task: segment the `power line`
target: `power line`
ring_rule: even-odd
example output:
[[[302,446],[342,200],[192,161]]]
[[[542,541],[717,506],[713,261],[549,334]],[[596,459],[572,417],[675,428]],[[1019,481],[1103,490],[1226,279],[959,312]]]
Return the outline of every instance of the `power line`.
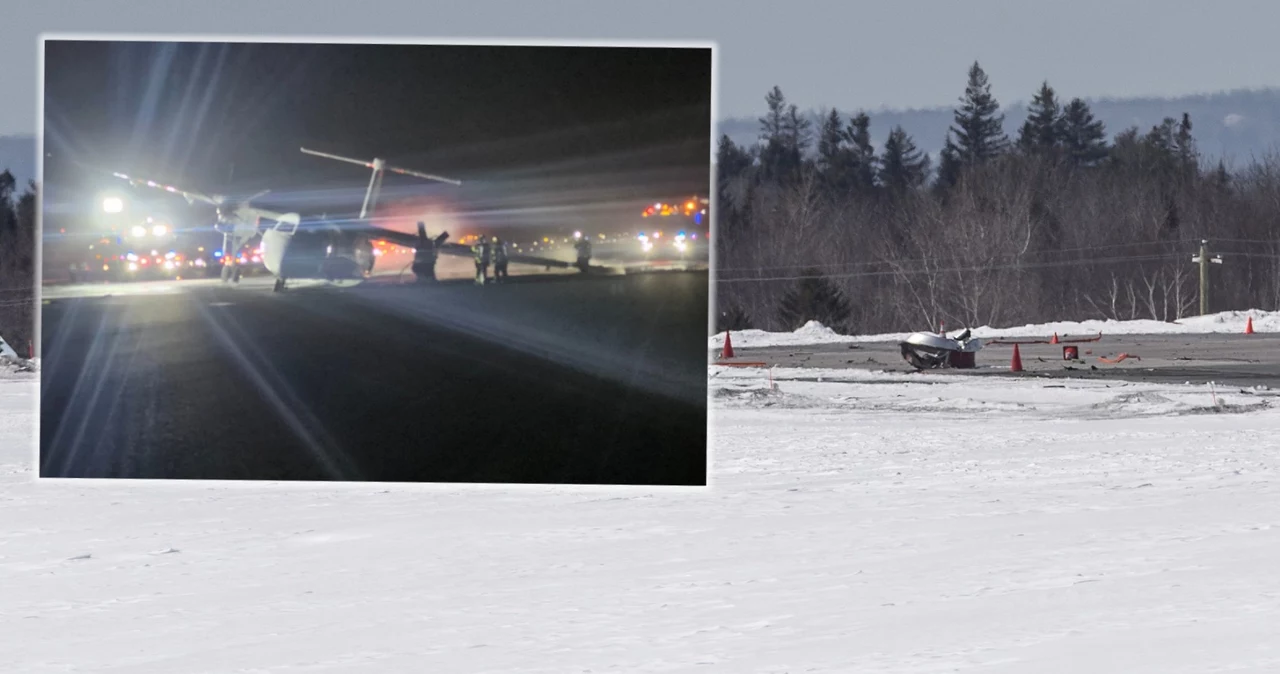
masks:
[[[1009,253],[999,257],[1015,258],[1046,254],[1053,254],[1079,252],[1089,252],[1130,247],[1167,245],[1172,247],[1197,242],[1196,238],[1153,242],[1139,242],[1059,249],[1040,249],[1021,254]],[[886,261],[862,261],[845,263],[820,263],[751,267],[730,267],[718,268],[716,272],[745,271],[758,271],[792,269],[841,269],[851,267],[862,267],[889,263]],[[923,263],[963,259],[958,257],[949,258],[919,258],[893,261],[899,263]]]
[[[1130,256],[1107,258],[1094,258],[1079,260],[1065,260],[1007,265],[992,265],[948,268],[907,270],[899,269],[838,274],[813,274],[751,278],[746,277],[723,279],[716,279],[716,283],[745,283],[790,281],[808,279],[858,278],[880,276],[931,275],[1053,268],[1121,263],[1130,263],[1173,259],[1186,253],[1171,252],[1139,256]]]

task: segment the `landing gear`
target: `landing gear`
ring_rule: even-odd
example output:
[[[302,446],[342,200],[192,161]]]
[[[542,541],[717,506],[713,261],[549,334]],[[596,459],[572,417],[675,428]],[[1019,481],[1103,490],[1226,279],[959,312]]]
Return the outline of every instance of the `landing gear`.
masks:
[[[283,292],[286,288],[286,279],[282,277],[279,277],[275,280],[273,288],[273,292]]]

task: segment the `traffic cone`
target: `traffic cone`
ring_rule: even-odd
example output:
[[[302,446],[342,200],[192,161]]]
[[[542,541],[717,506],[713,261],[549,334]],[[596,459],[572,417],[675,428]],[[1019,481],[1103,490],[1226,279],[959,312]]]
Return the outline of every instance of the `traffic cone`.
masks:
[[[1246,325],[1245,330],[1245,334],[1254,334],[1254,331],[1252,322],[1252,318],[1253,317],[1249,316]]]
[[[1055,332],[1050,342],[1050,344],[1056,345],[1059,344],[1059,338],[1056,332]]]
[[[721,356],[722,359],[729,359],[734,357],[733,348],[731,342],[730,333],[726,330],[726,337]]]
[[[1023,372],[1023,367],[1020,352],[1019,345],[1015,343],[1010,366],[1010,372]]]

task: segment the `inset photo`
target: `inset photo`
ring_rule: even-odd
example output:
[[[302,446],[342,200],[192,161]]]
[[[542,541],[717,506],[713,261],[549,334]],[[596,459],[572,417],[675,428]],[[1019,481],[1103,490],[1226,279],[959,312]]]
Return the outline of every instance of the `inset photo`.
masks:
[[[705,486],[707,482],[707,383],[713,134],[712,44],[411,44],[46,36],[43,43],[38,351],[41,372],[39,478]]]

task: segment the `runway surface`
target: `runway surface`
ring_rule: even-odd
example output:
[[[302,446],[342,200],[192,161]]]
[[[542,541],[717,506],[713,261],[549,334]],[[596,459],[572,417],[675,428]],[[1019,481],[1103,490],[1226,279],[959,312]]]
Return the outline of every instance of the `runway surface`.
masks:
[[[970,370],[935,370],[940,373],[1033,377],[1111,379],[1127,381],[1173,383],[1187,382],[1200,384],[1211,382],[1228,386],[1280,388],[1280,334],[1105,335],[1097,342],[1076,344],[1080,359],[1076,361],[1063,361],[1063,345],[1035,344],[1019,346],[1024,373],[1009,372],[1013,346],[988,344],[977,355],[977,368]],[[897,342],[865,342],[853,344],[830,344],[793,347],[735,348],[735,361],[759,361],[782,367],[857,368],[909,373],[914,370],[902,360]],[[1126,352],[1130,357],[1116,363],[1107,363],[1100,358],[1115,359]]]
[[[373,282],[345,288],[297,286],[284,294],[271,293],[271,279],[246,279],[236,288],[205,280],[65,288],[43,293],[40,459],[42,477],[73,477],[703,485],[706,471],[706,352],[708,275],[703,271],[578,278],[559,275],[513,278],[511,284],[480,287],[465,281],[426,287]]]

